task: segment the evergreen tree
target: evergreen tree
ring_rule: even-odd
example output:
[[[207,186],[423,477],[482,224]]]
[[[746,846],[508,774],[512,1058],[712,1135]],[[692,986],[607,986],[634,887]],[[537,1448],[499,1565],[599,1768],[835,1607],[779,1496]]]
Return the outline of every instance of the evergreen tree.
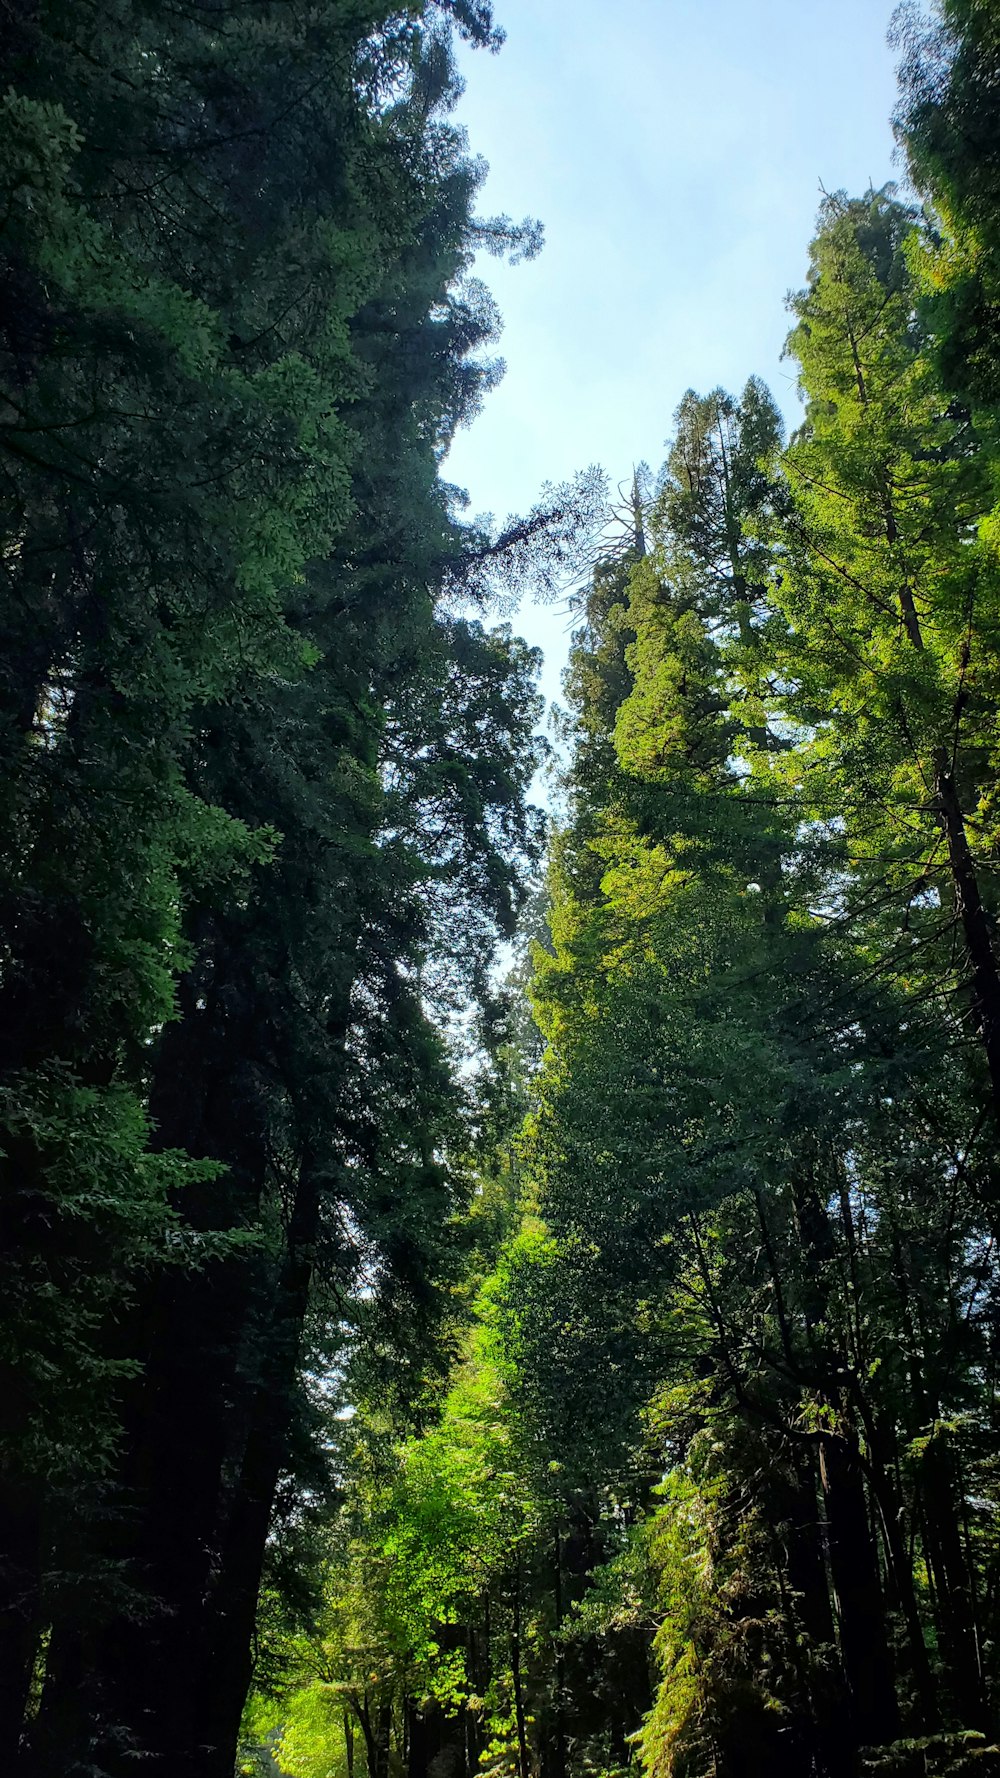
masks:
[[[272,1505],[295,1444],[304,1332],[315,1279],[336,1325],[359,1290],[381,1307],[397,1342],[429,1320],[457,1187],[444,1160],[456,1094],[431,1010],[482,980],[493,934],[509,930],[534,837],[523,796],[535,762],[533,657],[510,636],[448,613],[456,592],[567,530],[558,497],[500,541],[459,525],[437,471],[442,452],[495,373],[477,353],[496,331],[493,305],[464,273],[477,246],[531,251],[534,233],[470,218],[478,172],[445,114],[456,89],[447,28],[496,47],[487,8],[254,8],[223,19],[166,8],[70,13],[55,3],[10,24],[4,156],[9,200],[4,248],[17,301],[7,313],[5,758],[4,1141],[5,1388],[2,1730],[12,1760],[28,1705],[30,1767],[114,1771],[138,1758],[175,1770],[230,1772]]]

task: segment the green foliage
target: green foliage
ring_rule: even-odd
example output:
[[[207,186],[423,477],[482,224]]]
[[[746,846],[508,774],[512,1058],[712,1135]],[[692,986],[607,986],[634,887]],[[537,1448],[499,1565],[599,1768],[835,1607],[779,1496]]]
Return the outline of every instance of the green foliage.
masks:
[[[12,84],[0,107],[4,276],[0,709],[0,1150],[2,1182],[0,1741],[31,1773],[162,1769],[231,1772],[248,1683],[238,1769],[298,1778],[622,1778],[786,1778],[992,1771],[999,1690],[996,1371],[1000,966],[996,946],[998,627],[996,21],[986,0],[944,0],[936,26],[905,19],[901,134],[928,213],[885,191],[825,197],[789,339],[806,413],[789,445],[764,385],[684,395],[660,478],[637,471],[620,530],[574,599],[565,819],[550,839],[546,890],[528,895],[543,833],[526,794],[540,758],[535,655],[489,612],[532,576],[556,586],[605,484],[591,471],[500,529],[463,523],[440,461],[495,379],[496,310],[470,272],[477,249],[530,254],[539,230],[471,215],[480,171],[447,115],[457,89],[449,34],[498,47],[486,5],[252,5],[227,12],[44,3],[2,25]],[[498,940],[517,947],[506,981],[493,974]]]
[[[512,931],[540,834],[526,791],[540,754],[534,654],[488,617],[495,586],[568,549],[591,483],[554,491],[500,537],[457,520],[458,498],[437,473],[448,442],[498,374],[485,353],[498,325],[488,293],[466,274],[480,245],[517,256],[537,249],[538,227],[471,216],[481,171],[447,114],[457,91],[449,30],[490,48],[499,42],[487,6],[253,6],[221,15],[159,5],[78,10],[50,1],[2,26],[10,88],[0,112],[4,276],[3,617],[0,657],[3,1188],[4,1400],[0,1438],[6,1526],[0,1562],[10,1597],[0,1661],[16,1677],[0,1732],[12,1759],[35,1653],[30,1757],[40,1767],[111,1769],[135,1756],[182,1764],[196,1745],[230,1748],[246,1684],[261,1562],[294,1591],[292,1550],[329,1480],[313,1390],[364,1346],[373,1389],[414,1408],[449,1359],[430,1350],[457,1268],[465,1138],[451,1033],[489,991],[493,946]],[[154,1678],[173,1673],[174,1709]]]

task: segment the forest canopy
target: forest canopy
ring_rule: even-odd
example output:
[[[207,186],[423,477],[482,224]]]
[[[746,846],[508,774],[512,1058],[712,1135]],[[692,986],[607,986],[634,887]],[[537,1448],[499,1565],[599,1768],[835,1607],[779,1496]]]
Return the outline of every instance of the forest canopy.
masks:
[[[953,0],[898,16],[900,186],[824,195],[786,345],[804,407],[791,438],[764,382],[683,396],[662,466],[610,512],[602,474],[587,470],[499,527],[471,520],[445,473],[448,446],[496,381],[499,319],[476,256],[536,253],[541,228],[476,210],[483,169],[454,119],[456,38],[490,54],[503,38],[484,0],[39,3],[2,12],[0,304],[0,1750],[14,1778],[275,1778],[944,1778],[1000,1772],[1000,1279],[1000,944],[1000,17],[992,0]],[[516,594],[574,588],[560,815],[545,819],[531,788],[543,755],[537,657],[506,622]]]

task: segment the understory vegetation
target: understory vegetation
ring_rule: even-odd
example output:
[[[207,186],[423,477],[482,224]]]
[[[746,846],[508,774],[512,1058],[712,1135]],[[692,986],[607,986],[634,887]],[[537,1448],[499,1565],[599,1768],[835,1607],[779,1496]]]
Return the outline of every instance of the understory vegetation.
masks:
[[[485,0],[43,1],[0,11],[3,325],[0,341],[0,1763],[16,1778],[624,1778],[944,1778],[1000,1772],[1000,86],[1000,15],[993,0],[944,0],[936,17],[899,16],[901,187],[825,195],[787,343],[805,407],[791,438],[764,383],[683,397],[660,472],[639,468],[617,513],[593,470],[501,525],[470,518],[443,461],[497,376],[498,315],[473,260],[538,250],[539,225],[477,215],[482,170],[454,122],[456,36],[490,53],[502,41]],[[575,586],[557,814],[545,821],[531,794],[543,758],[536,656],[503,619],[525,587],[548,596]]]

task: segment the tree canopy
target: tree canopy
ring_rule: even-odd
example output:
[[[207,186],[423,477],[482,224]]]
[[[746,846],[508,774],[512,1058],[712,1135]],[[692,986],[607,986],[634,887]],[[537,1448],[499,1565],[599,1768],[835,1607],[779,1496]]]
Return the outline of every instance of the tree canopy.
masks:
[[[496,528],[470,521],[442,471],[449,442],[496,381],[498,316],[474,257],[537,251],[540,227],[477,214],[481,169],[454,120],[456,35],[489,53],[503,36],[482,3],[42,4],[0,20],[8,89],[0,107],[2,304],[0,731],[0,1748],[16,1778],[232,1778],[759,1778],[948,1778],[1000,1771],[1000,1471],[998,1467],[1000,454],[1000,34],[991,0],[944,0],[934,21],[901,13],[898,132],[912,187],[825,194],[787,342],[804,408],[791,438],[763,382],[683,396],[658,476],[639,470],[616,517],[593,470]],[[536,657],[504,619],[524,587],[561,588],[575,578],[560,814],[546,822],[531,796],[543,757]]]

